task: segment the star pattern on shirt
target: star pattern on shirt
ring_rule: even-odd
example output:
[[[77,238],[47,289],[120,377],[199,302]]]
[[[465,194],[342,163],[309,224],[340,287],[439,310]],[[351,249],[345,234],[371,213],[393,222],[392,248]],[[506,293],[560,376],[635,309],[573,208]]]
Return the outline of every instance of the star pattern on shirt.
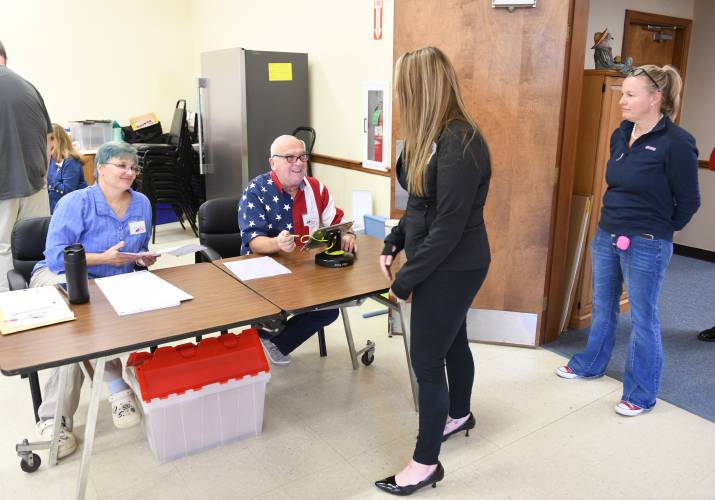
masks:
[[[288,194],[282,190],[279,184],[272,179],[270,172],[257,177],[250,182],[239,202],[239,227],[242,240],[242,254],[251,254],[249,244],[252,239],[260,236],[275,237],[284,229],[292,233],[295,227],[291,216],[292,200]]]

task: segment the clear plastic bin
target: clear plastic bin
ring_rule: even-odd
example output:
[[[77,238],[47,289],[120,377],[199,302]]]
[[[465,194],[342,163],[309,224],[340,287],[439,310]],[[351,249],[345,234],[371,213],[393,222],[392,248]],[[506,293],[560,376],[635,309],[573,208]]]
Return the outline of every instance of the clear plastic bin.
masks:
[[[83,121],[73,121],[69,122],[71,135],[73,142],[77,142],[80,150],[93,150],[98,148],[103,144],[112,140],[112,122],[109,120],[85,120]]]
[[[164,399],[154,399],[149,403],[139,400],[142,415],[142,426],[151,449],[157,461],[163,463],[247,437],[261,435],[266,385],[270,378],[270,373],[263,372],[256,375],[248,375],[240,380],[231,380],[227,382],[210,384],[198,390],[189,390],[180,395],[174,394]],[[128,368],[129,380],[135,393],[141,394],[132,368]]]

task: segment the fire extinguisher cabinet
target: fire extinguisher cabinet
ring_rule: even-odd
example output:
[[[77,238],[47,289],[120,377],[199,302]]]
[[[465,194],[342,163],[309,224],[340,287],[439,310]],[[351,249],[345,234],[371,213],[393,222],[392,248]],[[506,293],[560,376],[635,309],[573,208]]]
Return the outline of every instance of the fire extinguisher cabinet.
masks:
[[[391,114],[389,109],[390,99],[389,84],[385,82],[366,82],[364,89],[364,106],[363,119],[364,143],[363,166],[380,170],[386,170],[390,164],[390,130],[389,123]]]

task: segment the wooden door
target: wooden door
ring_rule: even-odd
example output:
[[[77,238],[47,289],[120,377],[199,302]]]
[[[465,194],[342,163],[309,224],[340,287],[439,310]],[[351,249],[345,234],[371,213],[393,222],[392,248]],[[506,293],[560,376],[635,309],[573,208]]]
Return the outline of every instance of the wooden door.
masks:
[[[554,0],[541,3],[534,9],[518,9],[514,12],[492,8],[489,1],[459,0],[396,0],[394,19],[394,58],[406,51],[429,45],[439,46],[449,56],[458,74],[466,106],[479,123],[490,148],[493,172],[485,213],[492,253],[492,261],[487,279],[474,304],[474,308],[538,316],[534,343],[538,338],[545,302],[546,278],[558,158],[563,101],[564,70],[569,31],[569,11],[572,0]],[[399,108],[393,106],[393,142],[401,138]]]
[[[687,64],[687,60],[692,22],[692,20],[636,11],[626,10],[623,41],[621,53],[624,58],[628,56],[632,57],[634,65],[654,64],[659,66],[670,64],[676,67],[684,80]]]

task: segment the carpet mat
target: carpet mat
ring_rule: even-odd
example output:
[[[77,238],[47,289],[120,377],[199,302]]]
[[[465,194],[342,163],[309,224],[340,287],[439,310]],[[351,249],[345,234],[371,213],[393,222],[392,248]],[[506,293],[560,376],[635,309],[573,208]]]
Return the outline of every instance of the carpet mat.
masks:
[[[674,255],[666,274],[659,302],[664,355],[664,366],[659,397],[679,407],[709,420],[715,422],[715,342],[705,342],[697,340],[697,333],[715,324],[715,264],[678,255]],[[619,317],[613,354],[607,370],[607,375],[622,381],[631,326],[630,315],[627,311]],[[567,330],[555,341],[542,347],[569,358],[585,347],[589,329]]]

